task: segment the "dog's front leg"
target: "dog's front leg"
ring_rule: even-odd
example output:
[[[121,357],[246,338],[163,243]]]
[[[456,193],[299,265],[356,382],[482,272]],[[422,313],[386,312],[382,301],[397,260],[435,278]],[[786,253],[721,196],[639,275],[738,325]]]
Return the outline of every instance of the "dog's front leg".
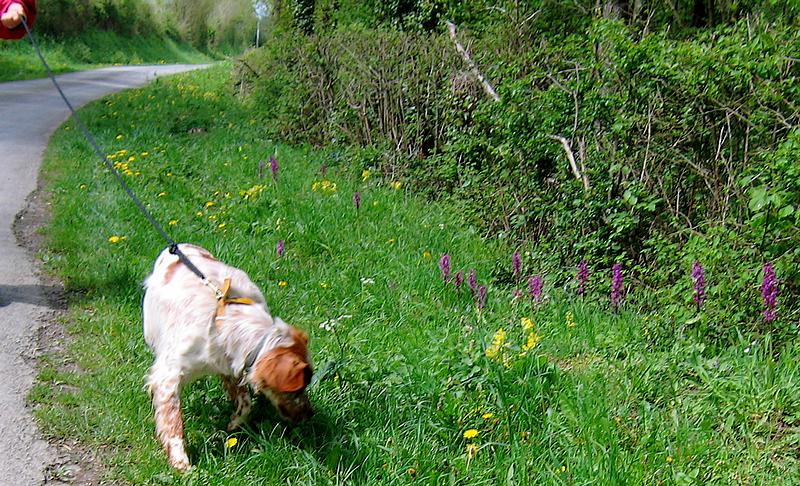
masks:
[[[249,391],[246,385],[241,385],[235,378],[228,376],[222,376],[223,385],[227,393],[234,405],[235,410],[231,417],[231,420],[227,427],[229,432],[240,426],[246,419],[251,409],[251,399]]]
[[[169,458],[170,465],[181,471],[189,470],[190,464],[184,448],[184,439],[182,417],[180,405],[180,379],[176,377],[171,377],[152,384],[152,398],[155,411],[156,433],[163,447]]]

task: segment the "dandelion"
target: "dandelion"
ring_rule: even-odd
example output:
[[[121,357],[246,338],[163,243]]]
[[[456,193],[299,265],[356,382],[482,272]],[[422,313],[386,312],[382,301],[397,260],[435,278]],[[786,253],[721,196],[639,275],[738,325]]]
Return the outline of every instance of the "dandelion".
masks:
[[[120,141],[124,139],[124,136],[122,134],[118,134],[115,138],[116,140]]]
[[[288,282],[284,280],[282,280],[278,282],[278,286],[281,287],[286,287],[288,284]]]
[[[589,274],[589,268],[587,263],[585,260],[581,260],[577,267],[578,271],[577,270],[576,278],[578,285],[577,292],[579,296],[585,296],[586,286],[588,282]]]
[[[121,242],[127,239],[127,236],[120,236],[114,235],[110,237],[109,237],[108,241],[113,244],[116,244]]]
[[[699,312],[705,300],[705,288],[704,269],[698,260],[693,263],[691,275],[694,283],[694,292],[693,299]]]
[[[478,430],[473,428],[474,429],[469,429],[465,431],[464,430],[463,437],[466,439],[470,440],[475,438],[479,435],[479,431]]]
[[[326,289],[330,288],[330,284],[329,283],[325,281],[321,281],[319,284],[319,285],[322,289]]]
[[[478,287],[477,294],[478,292],[477,304],[478,310],[482,310],[485,308],[486,300],[486,296],[487,290],[486,286],[481,285],[483,286]]]
[[[615,263],[612,267],[612,289],[610,298],[613,306],[617,308],[621,305],[623,297],[624,288],[622,267],[622,263]]]
[[[426,250],[424,250],[422,256],[423,259],[426,260],[430,260],[432,259],[432,255],[430,251]]]
[[[278,163],[276,157],[272,154],[269,159],[270,165],[270,169],[273,180],[273,181],[277,181]]]
[[[401,188],[402,184],[400,181],[394,181],[390,183],[390,185],[394,190],[398,190]]]
[[[208,208],[215,205],[216,204],[212,201],[207,201],[204,206],[206,208]]]
[[[482,414],[482,418],[485,420],[488,420],[494,417],[494,414],[490,412],[489,412]]]
[[[468,274],[467,283],[468,286],[473,294],[477,291],[478,287],[477,282],[476,272],[475,269],[470,269]]]
[[[360,192],[354,192],[353,197],[353,202],[357,211],[360,209],[361,201],[361,196]]]
[[[512,260],[513,274],[515,278],[518,278],[520,274],[521,270],[521,259],[519,251],[515,251],[512,257]]]
[[[174,219],[172,221],[171,219],[168,223],[169,226],[174,226],[178,224],[178,221]]]
[[[237,438],[234,437],[228,438],[225,443],[225,447],[231,449],[229,448],[233,448],[238,442]]]
[[[761,292],[764,303],[764,309],[763,314],[765,322],[771,322],[775,320],[777,316],[777,307],[778,287],[776,275],[775,271],[771,263],[767,262],[763,267],[763,278],[761,288]]]
[[[442,255],[439,261],[439,267],[442,274],[442,277],[445,282],[447,281],[450,275],[451,268],[450,267],[450,256],[446,253]]]
[[[364,169],[361,174],[362,182],[366,182],[370,175],[370,171],[366,169]]]
[[[528,283],[528,294],[531,299],[538,304],[542,302],[542,297],[543,281],[541,276],[536,275],[529,278]]]
[[[164,197],[166,194],[166,192],[161,191],[163,192],[158,193],[157,197]]]

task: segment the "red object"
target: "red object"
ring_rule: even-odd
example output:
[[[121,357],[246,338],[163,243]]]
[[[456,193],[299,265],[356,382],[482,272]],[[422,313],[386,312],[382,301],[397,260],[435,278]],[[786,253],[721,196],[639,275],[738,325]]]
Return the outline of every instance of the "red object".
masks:
[[[17,3],[23,6],[24,12],[25,10],[26,21],[29,27],[33,26],[36,16],[36,0],[0,0],[0,15],[5,14],[13,3]],[[9,29],[0,23],[0,39],[20,39],[26,35],[25,27],[21,24],[13,29]]]

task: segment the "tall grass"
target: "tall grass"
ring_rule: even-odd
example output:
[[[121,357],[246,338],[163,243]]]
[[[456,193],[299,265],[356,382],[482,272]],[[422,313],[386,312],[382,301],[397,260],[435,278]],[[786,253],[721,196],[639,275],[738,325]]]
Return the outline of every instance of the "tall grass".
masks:
[[[56,356],[45,361],[32,396],[43,431],[55,437],[72,436],[101,451],[111,477],[137,484],[601,484],[800,483],[796,451],[800,428],[800,369],[795,361],[796,345],[775,350],[768,336],[755,342],[743,335],[738,345],[714,355],[675,322],[673,346],[654,347],[649,339],[647,317],[630,308],[612,311],[605,296],[591,289],[585,300],[547,284],[542,305],[512,294],[524,285],[511,275],[511,252],[502,241],[481,239],[448,204],[427,201],[407,192],[403,181],[380,180],[369,167],[354,167],[337,152],[286,146],[264,137],[264,121],[253,119],[228,92],[226,65],[204,71],[180,75],[139,90],[120,93],[84,108],[82,116],[146,204],[177,240],[201,244],[226,261],[245,270],[262,289],[274,314],[309,332],[318,381],[309,391],[317,416],[295,428],[282,423],[263,399],[244,429],[227,435],[224,428],[232,411],[216,378],[202,379],[183,392],[187,442],[194,468],[182,476],[171,471],[154,437],[150,405],[141,384],[152,357],[142,341],[140,315],[141,283],[163,245],[69,122],[56,132],[42,171],[52,198],[53,218],[42,257],[72,295],[65,324],[72,337],[67,356],[80,370],[66,370]],[[437,262],[447,252],[454,272],[475,269],[479,284],[489,287],[486,308],[479,309],[469,289],[443,280]],[[273,181],[267,164],[260,179],[259,164],[275,153],[280,167]],[[538,262],[523,257],[523,267],[534,272]],[[286,253],[276,256],[277,241],[285,240]],[[352,194],[361,194],[361,208],[354,207]]]

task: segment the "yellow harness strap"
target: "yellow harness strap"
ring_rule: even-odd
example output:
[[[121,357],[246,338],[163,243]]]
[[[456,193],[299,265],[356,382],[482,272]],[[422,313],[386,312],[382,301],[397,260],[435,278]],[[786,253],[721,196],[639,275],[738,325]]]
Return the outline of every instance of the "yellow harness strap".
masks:
[[[249,298],[244,297],[240,298],[228,298],[228,293],[229,293],[231,284],[230,277],[226,277],[222,287],[220,290],[220,297],[218,297],[218,301],[216,313],[216,318],[219,319],[224,314],[225,306],[229,304],[237,304],[250,305],[255,304],[255,301]]]

